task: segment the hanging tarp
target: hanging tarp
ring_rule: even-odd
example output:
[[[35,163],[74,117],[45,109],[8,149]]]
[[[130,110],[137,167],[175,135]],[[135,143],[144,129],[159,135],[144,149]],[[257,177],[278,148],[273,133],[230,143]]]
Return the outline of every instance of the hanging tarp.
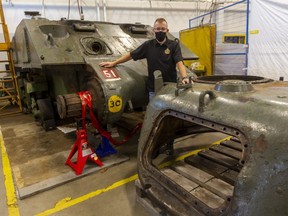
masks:
[[[288,80],[288,5],[288,0],[251,0],[251,4],[249,36],[249,40],[248,75],[254,75],[261,76],[278,80],[281,76],[286,80]]]
[[[213,73],[213,66],[215,43],[215,36],[216,28],[215,24],[210,24],[212,25],[206,25],[193,28],[180,31],[180,41],[199,57],[199,60],[198,60],[201,64],[205,66],[205,71],[206,71],[205,75],[212,75]],[[189,62],[190,64],[193,62]]]

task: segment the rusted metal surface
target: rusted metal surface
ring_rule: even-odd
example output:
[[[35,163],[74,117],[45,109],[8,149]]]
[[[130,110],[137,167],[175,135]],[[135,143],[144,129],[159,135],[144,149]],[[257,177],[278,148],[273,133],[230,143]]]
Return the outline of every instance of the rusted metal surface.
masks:
[[[213,82],[213,77],[206,78],[209,82],[195,80],[192,88],[180,91],[175,95],[176,85],[171,84],[164,87],[150,103],[148,107],[140,137],[138,151],[138,167],[139,181],[137,185],[138,196],[149,201],[167,215],[232,215],[246,216],[265,215],[288,215],[288,207],[286,203],[288,196],[288,156],[286,152],[288,135],[285,129],[288,125],[288,83],[255,77],[226,77],[217,76]],[[219,144],[202,150],[196,155],[188,157],[183,161],[161,169],[155,162],[160,149],[168,142],[175,139],[174,146],[179,138],[194,134],[212,133],[219,132],[232,138]]]

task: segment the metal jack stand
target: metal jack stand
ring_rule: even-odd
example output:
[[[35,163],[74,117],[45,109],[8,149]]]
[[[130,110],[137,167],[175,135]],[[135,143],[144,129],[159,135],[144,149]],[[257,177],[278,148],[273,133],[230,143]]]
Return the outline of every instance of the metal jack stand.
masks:
[[[83,119],[78,119],[77,122],[77,129],[76,133],[77,137],[76,141],[73,146],[71,151],[66,161],[66,164],[70,166],[73,170],[75,170],[76,175],[81,175],[85,165],[88,158],[90,159],[99,166],[103,166],[102,162],[101,162],[96,153],[94,153],[92,148],[90,146],[87,141],[87,134],[86,130],[82,129],[80,125],[83,125]],[[71,161],[71,160],[74,155],[78,150],[77,159],[76,163]]]
[[[138,124],[130,133],[126,135],[122,141],[117,141],[113,139],[110,133],[102,128],[96,117],[93,112],[92,103],[92,98],[91,94],[87,91],[83,91],[85,92],[78,92],[78,94],[82,102],[82,119],[86,119],[86,108],[88,107],[92,124],[94,128],[98,131],[101,136],[102,141],[101,143],[96,150],[95,153],[101,157],[103,157],[109,154],[114,154],[118,152],[111,146],[110,142],[115,145],[120,145],[128,141],[129,138],[139,129],[140,129],[142,124]],[[82,127],[86,130],[86,126],[84,121],[82,122]]]
[[[101,158],[106,156],[109,155],[117,153],[117,152],[112,146],[107,138],[103,136],[101,136],[101,142],[95,151],[98,156],[101,157]]]

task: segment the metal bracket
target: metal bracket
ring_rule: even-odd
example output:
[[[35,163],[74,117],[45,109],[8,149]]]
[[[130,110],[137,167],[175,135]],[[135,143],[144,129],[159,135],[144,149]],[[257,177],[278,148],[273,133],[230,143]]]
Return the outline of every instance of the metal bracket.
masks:
[[[207,106],[209,102],[213,101],[212,100],[216,99],[216,95],[215,92],[214,92],[210,90],[206,90],[208,91],[203,91],[200,93],[199,100],[199,106],[198,110],[199,112],[203,112],[204,111],[204,107]],[[205,97],[208,93],[209,97],[209,101],[208,100],[206,105],[205,104]]]
[[[189,83],[185,84],[182,84],[179,78],[177,79],[177,83],[175,92],[175,96],[178,96],[179,95],[179,91],[182,89],[185,90],[191,88],[193,91],[192,86],[193,82],[192,81],[192,77],[189,77]]]

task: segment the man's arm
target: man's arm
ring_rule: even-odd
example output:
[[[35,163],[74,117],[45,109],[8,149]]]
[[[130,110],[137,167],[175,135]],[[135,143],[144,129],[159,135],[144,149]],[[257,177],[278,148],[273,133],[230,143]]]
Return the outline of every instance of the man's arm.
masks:
[[[187,76],[186,69],[183,63],[183,61],[179,61],[176,65],[180,73],[182,79],[182,83],[185,84],[187,84],[189,81]]]
[[[127,54],[112,62],[101,62],[99,65],[102,67],[113,67],[117,65],[118,64],[126,62],[132,59],[131,55],[129,54],[131,53],[127,53]]]

